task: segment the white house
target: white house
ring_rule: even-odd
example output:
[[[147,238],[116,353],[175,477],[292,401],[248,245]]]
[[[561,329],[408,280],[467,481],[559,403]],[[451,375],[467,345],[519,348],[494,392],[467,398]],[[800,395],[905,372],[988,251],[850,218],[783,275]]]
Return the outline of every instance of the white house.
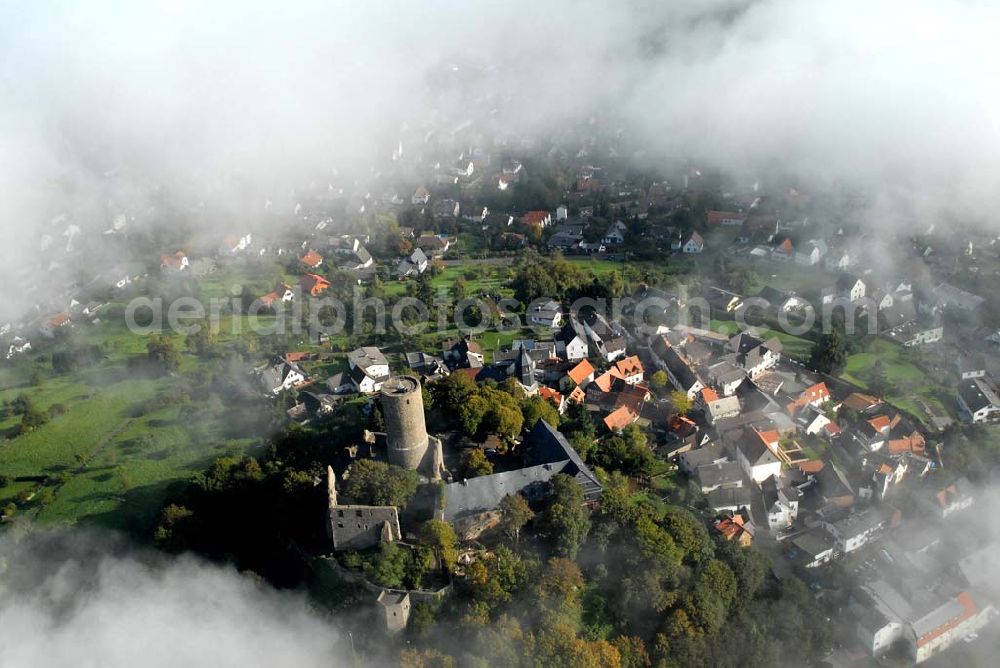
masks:
[[[556,210],[556,221],[563,221],[568,219],[568,208],[564,205],[559,205]]]
[[[348,354],[348,364],[350,369],[361,369],[374,378],[384,378],[390,375],[389,363],[383,353],[376,347],[369,346],[356,349]]]
[[[225,256],[232,256],[244,251],[252,245],[252,234],[248,233],[243,235],[230,235],[224,238],[219,249],[219,254]]]
[[[776,453],[777,445],[777,434],[773,432],[761,432],[751,429],[744,433],[737,446],[737,459],[747,476],[759,484],[773,476],[780,476],[782,464]]]
[[[745,332],[735,335],[727,344],[727,349],[736,354],[735,359],[736,366],[744,370],[751,379],[757,378],[760,374],[776,365],[780,359],[782,347],[780,341],[774,337],[764,342]]]
[[[620,220],[616,220],[610,225],[605,234],[603,240],[603,244],[614,245],[624,243],[627,230],[627,226]]]
[[[578,361],[587,358],[589,354],[589,346],[586,331],[575,317],[571,316],[556,337],[556,352],[567,361]]]
[[[561,327],[564,321],[562,310],[560,304],[554,300],[537,300],[529,305],[527,312],[527,322],[530,324],[555,329]]]
[[[971,378],[960,382],[958,388],[957,399],[960,410],[960,416],[967,421],[977,423],[991,421],[1000,417],[1000,399],[995,391],[985,380],[978,378]]]
[[[799,501],[799,492],[779,476],[772,476],[761,482],[761,488],[765,509],[767,513],[769,528],[774,530],[787,528],[793,523],[797,516]]]
[[[644,378],[644,368],[638,355],[634,355],[617,361],[614,365],[626,384],[631,385],[635,385],[641,382]]]
[[[12,359],[15,355],[21,354],[31,350],[31,342],[19,336],[15,336],[11,341],[5,356],[8,360]]]
[[[185,253],[178,251],[173,254],[161,256],[161,269],[165,272],[180,272],[189,267],[189,260]]]
[[[684,241],[681,247],[682,252],[686,254],[697,254],[703,252],[705,247],[704,239],[696,232],[692,232],[690,236]]]
[[[416,205],[422,205],[427,204],[430,198],[430,192],[423,186],[419,186],[415,191],[411,198],[411,204]]]
[[[863,511],[849,515],[841,520],[831,523],[825,523],[826,530],[835,538],[840,553],[846,554],[856,550],[878,537],[888,524],[888,519],[879,507],[872,506]]]
[[[852,302],[856,302],[864,298],[866,294],[866,285],[864,281],[859,278],[852,284],[848,291],[848,296]]]
[[[277,395],[305,381],[306,375],[296,364],[289,362],[284,357],[276,357],[267,365],[258,370],[261,384],[267,393]]]

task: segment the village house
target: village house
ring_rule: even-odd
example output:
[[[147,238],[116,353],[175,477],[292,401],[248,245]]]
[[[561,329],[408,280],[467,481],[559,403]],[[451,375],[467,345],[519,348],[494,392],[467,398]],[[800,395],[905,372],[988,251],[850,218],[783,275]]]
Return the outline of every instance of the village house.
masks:
[[[277,304],[290,302],[294,300],[294,292],[291,285],[285,283],[281,283],[272,291],[264,295],[259,299],[262,306],[272,308]]]
[[[780,476],[782,463],[777,454],[778,438],[777,432],[760,432],[755,429],[743,430],[741,435],[737,436],[737,459],[747,476],[759,484],[771,476]]]
[[[943,339],[943,326],[939,319],[926,326],[913,321],[894,327],[886,332],[886,337],[906,347],[914,347],[934,343]]]
[[[329,288],[331,284],[325,277],[312,273],[308,273],[300,277],[299,283],[302,291],[313,297],[317,297],[323,294]]]
[[[966,477],[962,476],[939,489],[933,490],[924,505],[940,518],[945,519],[957,512],[967,509],[973,505],[975,499],[973,486]]]
[[[573,362],[587,358],[589,354],[589,348],[587,331],[574,315],[570,315],[567,321],[555,338],[557,354],[567,361]]]
[[[735,364],[746,372],[747,376],[754,379],[767,370],[775,366],[780,359],[782,348],[780,341],[775,336],[765,342],[743,331],[731,338],[727,344],[727,349],[735,354]]]
[[[8,361],[17,355],[25,353],[31,350],[31,342],[19,336],[14,336],[8,346],[5,357]]]
[[[222,241],[218,250],[219,256],[235,256],[249,248],[252,244],[252,234],[248,233],[243,235],[228,235]]]
[[[778,475],[773,475],[760,483],[764,507],[768,520],[768,525],[771,530],[784,529],[790,527],[797,517],[799,504],[799,491],[790,485],[786,479]]]
[[[480,369],[484,364],[484,356],[480,344],[464,337],[459,339],[447,339],[442,344],[442,358],[450,369],[465,368]]]
[[[955,370],[961,380],[965,380],[985,377],[986,373],[986,368],[985,357],[980,354],[959,354],[955,361]]]
[[[713,425],[720,420],[731,418],[739,415],[741,411],[741,405],[738,397],[734,395],[720,397],[714,388],[702,388],[698,394],[696,400],[696,405],[704,411],[706,422]]]
[[[528,324],[554,329],[561,327],[564,320],[562,310],[560,304],[554,300],[537,300],[529,304],[526,315]]]
[[[52,316],[44,320],[41,324],[39,328],[40,333],[49,338],[54,337],[56,332],[72,324],[72,316],[68,313],[64,311]]]
[[[578,388],[582,390],[586,390],[589,384],[594,381],[595,375],[595,369],[587,359],[582,359],[566,373],[561,382],[562,389]]]
[[[274,357],[268,364],[257,370],[259,381],[267,394],[277,395],[284,391],[289,390],[305,382],[306,374],[297,364],[290,362],[282,357]]]
[[[549,402],[556,407],[558,413],[561,414],[565,413],[567,403],[565,395],[564,395],[557,390],[547,386],[540,386],[538,389],[538,395]]]
[[[627,231],[627,227],[621,220],[615,220],[606,231],[602,240],[604,244],[611,245],[619,245],[624,243]]]
[[[411,204],[415,206],[420,205],[426,205],[430,198],[430,192],[422,185],[416,188],[411,198]]]
[[[624,356],[626,351],[627,341],[624,330],[619,323],[611,323],[603,316],[596,312],[590,312],[584,320],[584,328],[591,345],[591,350],[596,352],[601,358],[610,363]]]
[[[635,385],[643,381],[644,377],[644,368],[638,356],[634,355],[618,361],[613,366],[618,372],[623,381],[628,385]]]
[[[848,554],[879,538],[888,526],[892,518],[883,508],[873,506],[859,512],[853,513],[833,522],[823,523],[827,530],[836,541],[838,551],[842,554]]]
[[[398,278],[402,278],[421,275],[427,269],[429,260],[421,248],[415,248],[409,256],[400,260],[394,272]]]
[[[701,235],[697,232],[693,232],[681,243],[681,249],[684,254],[701,254],[705,249],[705,242]]]
[[[986,380],[981,378],[973,378],[960,381],[958,386],[957,401],[959,408],[959,415],[963,420],[974,423],[982,423],[997,420],[1000,416],[1000,400],[994,388],[990,386]]]
[[[316,269],[323,264],[323,257],[317,252],[315,250],[309,249],[306,253],[299,258],[301,264],[308,269]]]
[[[435,201],[432,207],[432,214],[435,219],[439,220],[458,217],[460,212],[460,205],[458,201],[451,199],[440,199]]]
[[[547,211],[534,210],[525,212],[521,217],[521,223],[528,227],[536,227],[540,229],[544,229],[550,225],[552,221],[551,213]]]
[[[656,358],[659,367],[665,371],[672,385],[693,400],[699,391],[705,387],[704,382],[682,357],[674,347],[670,345],[665,336],[655,338],[651,351]]]
[[[794,259],[797,264],[808,266],[818,265],[827,252],[827,244],[822,240],[811,239],[804,245],[795,251],[794,255]]]
[[[189,260],[186,254],[182,251],[178,251],[173,254],[160,256],[160,266],[162,271],[166,273],[175,273],[180,272],[189,267]]]
[[[794,416],[799,410],[808,406],[819,408],[823,406],[831,400],[831,395],[825,383],[819,382],[803,390],[793,401],[786,405],[786,409],[790,415]]]
[[[751,522],[747,521],[743,514],[737,513],[731,516],[726,516],[715,521],[713,525],[714,529],[728,541],[732,541],[741,547],[748,547],[752,545],[753,537],[753,526]]]
[[[452,246],[452,242],[449,238],[441,236],[425,234],[418,237],[415,241],[416,246],[432,257],[439,257],[445,254]]]
[[[746,219],[746,215],[741,213],[728,211],[719,211],[711,210],[707,212],[707,223],[709,227],[718,225],[729,226],[741,226]]]
[[[379,391],[384,383],[390,378],[390,371],[388,361],[377,347],[362,347],[348,353],[348,377],[350,384],[356,392],[364,394],[372,394]]]
[[[639,415],[626,405],[622,405],[617,408],[606,416],[603,421],[606,428],[613,433],[620,433],[624,428],[638,419]]]

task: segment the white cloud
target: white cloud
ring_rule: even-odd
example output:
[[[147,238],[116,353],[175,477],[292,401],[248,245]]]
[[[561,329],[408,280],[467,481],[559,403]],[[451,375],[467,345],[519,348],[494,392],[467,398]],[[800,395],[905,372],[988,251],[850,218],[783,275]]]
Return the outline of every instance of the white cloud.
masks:
[[[247,666],[335,666],[349,664],[349,647],[341,640],[333,623],[310,610],[303,596],[275,592],[236,572],[186,556],[169,562],[146,555],[123,554],[123,544],[111,536],[78,532],[41,535],[16,543],[10,534],[0,537],[0,665],[10,666],[105,668],[200,666],[243,668]]]

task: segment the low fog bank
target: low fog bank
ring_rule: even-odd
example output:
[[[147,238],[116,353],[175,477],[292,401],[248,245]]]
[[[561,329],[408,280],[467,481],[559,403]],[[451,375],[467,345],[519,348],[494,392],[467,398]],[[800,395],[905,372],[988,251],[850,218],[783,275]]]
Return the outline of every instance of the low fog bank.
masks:
[[[332,623],[310,610],[304,597],[273,591],[242,574],[189,557],[172,559],[133,550],[120,536],[77,530],[36,532],[17,540],[10,531],[0,537],[0,663],[7,666],[57,667],[73,665],[109,668],[144,666],[344,666],[350,662],[350,650]]]
[[[1000,72],[1000,44],[994,38],[1000,6],[984,0],[888,0],[875,5],[859,0],[687,0],[668,2],[602,0],[492,3],[422,2],[167,3],[87,2],[20,3],[0,2],[0,276],[17,285],[37,285],[77,232],[99,236],[122,213],[162,230],[210,205],[200,224],[207,235],[232,233],[233,221],[260,216],[271,200],[290,210],[304,190],[336,188],[353,197],[364,196],[390,174],[401,183],[418,182],[427,174],[415,165],[440,158],[427,141],[452,139],[505,153],[494,141],[504,138],[513,152],[521,135],[563,142],[571,155],[600,132],[617,138],[619,155],[658,169],[679,163],[722,170],[750,183],[774,173],[808,192],[839,188],[864,194],[857,222],[879,233],[926,230],[932,222],[968,221],[998,228],[992,212],[1000,207],[1000,124],[990,114],[997,96],[990,84]],[[110,260],[74,256],[73,266],[105,266]],[[400,145],[406,158],[391,161]]]

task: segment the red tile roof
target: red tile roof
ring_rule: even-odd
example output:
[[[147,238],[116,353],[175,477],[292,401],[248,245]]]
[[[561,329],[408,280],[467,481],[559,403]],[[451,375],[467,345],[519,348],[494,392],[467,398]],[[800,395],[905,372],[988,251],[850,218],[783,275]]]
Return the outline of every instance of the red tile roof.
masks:
[[[319,266],[323,260],[322,256],[314,250],[310,249],[307,253],[300,258],[300,262],[307,267],[312,268]]]
[[[308,273],[300,278],[300,286],[312,296],[317,296],[330,287],[330,282],[322,276],[316,274]]]
[[[638,416],[627,406],[623,405],[605,417],[604,423],[610,431],[618,431],[636,420]]]
[[[847,408],[857,411],[863,411],[868,409],[881,403],[881,400],[875,397],[861,393],[852,393],[843,401],[842,405]]]
[[[183,265],[183,261],[186,256],[183,251],[178,251],[171,255],[161,255],[161,266],[165,266],[174,269],[178,269]]]
[[[561,393],[554,389],[546,386],[543,386],[539,388],[538,392],[541,397],[550,401],[558,407],[562,405],[564,397]]]
[[[707,403],[713,402],[719,399],[718,393],[712,388],[703,388],[701,391],[702,399]]]
[[[890,428],[891,424],[890,418],[884,415],[880,415],[866,421],[877,433],[883,433]]]
[[[623,378],[616,368],[613,367],[594,379],[594,384],[604,392],[610,392],[612,388],[615,379],[623,379]]]
[[[640,375],[644,373],[644,368],[638,356],[636,355],[625,358],[616,362],[615,367],[622,375],[624,377],[636,375]]]
[[[820,458],[815,460],[808,460],[795,463],[799,470],[806,474],[816,474],[824,468],[825,464]]]
[[[535,210],[526,212],[521,218],[521,222],[526,225],[538,226],[544,224],[547,218],[551,217],[550,213],[546,211]]]
[[[580,362],[566,373],[577,386],[584,382],[593,374],[595,370],[591,363],[585,359],[580,361]]]
[[[708,225],[719,225],[728,220],[738,220],[743,221],[745,218],[745,214],[735,212],[721,211],[708,211],[707,218]]]
[[[979,608],[971,596],[968,592],[961,592],[956,597],[956,601],[962,606],[962,611],[955,617],[948,620],[936,628],[926,633],[918,638],[916,643],[918,647],[922,647],[952,629],[958,626],[979,612]]]

